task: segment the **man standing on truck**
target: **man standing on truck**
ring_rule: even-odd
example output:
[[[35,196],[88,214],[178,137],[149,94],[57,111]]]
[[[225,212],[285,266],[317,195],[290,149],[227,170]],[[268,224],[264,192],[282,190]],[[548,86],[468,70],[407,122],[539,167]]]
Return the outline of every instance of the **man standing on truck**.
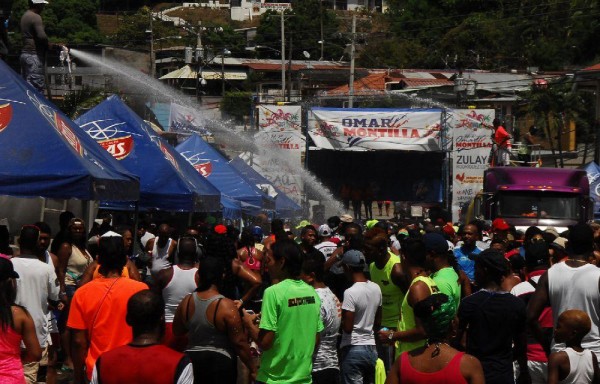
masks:
[[[510,152],[511,144],[510,142],[511,136],[501,124],[500,120],[496,117],[493,121],[494,134],[493,139],[495,146],[495,166],[506,166],[510,165]]]

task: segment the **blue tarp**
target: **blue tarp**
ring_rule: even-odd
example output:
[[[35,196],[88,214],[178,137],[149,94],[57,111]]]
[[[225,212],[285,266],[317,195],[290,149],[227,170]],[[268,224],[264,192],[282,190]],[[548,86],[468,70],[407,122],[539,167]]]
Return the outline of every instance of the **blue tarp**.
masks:
[[[233,167],[247,179],[255,185],[263,185],[267,184],[272,186],[277,193],[275,198],[276,212],[277,217],[288,218],[296,216],[301,213],[301,207],[285,194],[273,186],[271,182],[259,173],[242,159],[238,157],[231,160],[230,165]]]
[[[200,137],[193,133],[188,139],[176,147],[177,151],[183,155],[194,167],[201,174],[221,191],[228,196],[240,201],[245,212],[255,214],[259,213],[260,209],[275,209],[275,204],[273,199],[266,195],[254,184],[245,179],[236,169],[229,165],[228,160]]]
[[[112,96],[75,120],[89,136],[94,139],[116,158],[126,169],[140,178],[140,200],[139,205],[141,209],[155,209],[186,212],[201,211],[215,212],[220,210],[220,193],[210,182],[199,176],[192,166],[171,146],[161,138],[138,116],[116,96]],[[121,209],[128,207],[106,204],[108,208]]]
[[[0,164],[0,194],[21,197],[40,197],[65,199],[136,201],[139,197],[139,181],[83,132],[69,119],[0,59],[0,145],[3,155]]]
[[[593,161],[589,163],[584,165],[579,169],[585,170],[589,181],[590,193],[590,197],[594,202],[594,217],[599,219],[600,215],[600,166]]]

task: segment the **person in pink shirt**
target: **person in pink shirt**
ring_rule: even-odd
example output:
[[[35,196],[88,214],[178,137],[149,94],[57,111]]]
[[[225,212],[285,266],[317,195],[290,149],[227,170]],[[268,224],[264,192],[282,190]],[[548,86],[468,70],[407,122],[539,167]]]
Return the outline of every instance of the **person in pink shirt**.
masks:
[[[33,320],[25,308],[15,304],[17,289],[16,280],[19,276],[8,257],[0,254],[0,383],[7,384],[24,384],[25,380],[21,358],[21,340],[25,346],[25,352],[23,356],[23,361],[28,362],[39,361],[42,356],[42,351],[37,338]]]

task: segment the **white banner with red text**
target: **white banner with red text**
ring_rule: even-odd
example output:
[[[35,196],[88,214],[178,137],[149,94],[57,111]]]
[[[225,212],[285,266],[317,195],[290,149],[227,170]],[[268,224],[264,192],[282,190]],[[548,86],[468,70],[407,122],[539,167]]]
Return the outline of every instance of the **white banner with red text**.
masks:
[[[316,147],[324,149],[357,150],[395,150],[418,151],[440,151],[440,136],[442,109],[359,109],[337,108],[313,108],[309,111],[308,124],[308,132]]]
[[[495,111],[490,109],[471,109],[467,110],[448,110],[448,126],[452,139],[452,220],[456,223],[465,214],[472,200],[483,187],[483,180],[484,172],[489,166],[489,158],[491,151],[493,130],[492,125]]]

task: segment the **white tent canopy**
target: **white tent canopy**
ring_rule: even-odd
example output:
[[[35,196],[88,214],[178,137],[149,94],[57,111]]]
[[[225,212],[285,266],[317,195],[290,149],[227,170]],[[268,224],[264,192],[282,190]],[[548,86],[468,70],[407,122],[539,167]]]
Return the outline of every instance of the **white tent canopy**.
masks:
[[[166,74],[160,78],[160,80],[175,79],[197,79],[197,71],[191,68],[190,65],[186,65],[181,68]],[[239,70],[224,69],[225,80],[243,80],[247,79],[247,75],[245,71]],[[207,80],[218,80],[222,79],[222,72],[220,71],[201,69],[201,77]]]

